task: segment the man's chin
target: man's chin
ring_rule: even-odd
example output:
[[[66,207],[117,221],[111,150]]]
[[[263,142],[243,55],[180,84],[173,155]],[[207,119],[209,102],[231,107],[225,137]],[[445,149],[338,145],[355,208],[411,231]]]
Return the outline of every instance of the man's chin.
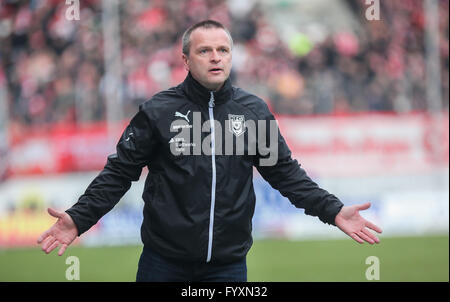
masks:
[[[214,76],[208,75],[201,80],[197,79],[198,82],[203,86],[209,90],[214,91],[216,91],[220,89],[223,85],[227,78],[224,74],[219,74],[221,75],[216,75]],[[195,78],[196,78],[194,75],[192,76]]]
[[[216,91],[220,89],[223,85],[226,79],[222,77],[220,79],[216,79],[213,81],[209,81],[206,86],[209,89],[213,91]]]

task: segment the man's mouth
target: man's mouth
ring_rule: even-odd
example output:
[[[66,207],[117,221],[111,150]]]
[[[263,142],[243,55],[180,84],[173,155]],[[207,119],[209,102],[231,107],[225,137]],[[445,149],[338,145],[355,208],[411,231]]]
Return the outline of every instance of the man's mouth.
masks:
[[[209,70],[209,72],[214,73],[219,73],[223,71],[221,68],[213,68]]]

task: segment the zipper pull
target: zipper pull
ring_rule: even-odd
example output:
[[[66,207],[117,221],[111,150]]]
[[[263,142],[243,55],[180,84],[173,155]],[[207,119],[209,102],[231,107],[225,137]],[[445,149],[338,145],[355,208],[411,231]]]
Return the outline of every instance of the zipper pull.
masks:
[[[212,91],[211,90],[210,95],[211,95],[210,100],[208,104],[210,108],[214,107],[215,106],[214,99],[214,95]]]

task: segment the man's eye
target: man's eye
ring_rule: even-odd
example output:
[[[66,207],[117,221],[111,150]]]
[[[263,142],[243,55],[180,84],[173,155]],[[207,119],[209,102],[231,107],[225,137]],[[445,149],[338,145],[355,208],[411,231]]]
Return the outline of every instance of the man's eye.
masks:
[[[208,51],[205,49],[201,50],[200,49],[200,53],[204,54],[205,53]]]
[[[229,51],[226,49],[221,49],[221,52],[227,53]]]

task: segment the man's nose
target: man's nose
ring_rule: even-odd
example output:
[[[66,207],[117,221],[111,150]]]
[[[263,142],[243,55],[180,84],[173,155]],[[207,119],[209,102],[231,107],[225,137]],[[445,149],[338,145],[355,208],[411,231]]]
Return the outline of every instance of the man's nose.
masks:
[[[220,57],[217,51],[215,50],[214,49],[211,53],[211,55],[210,60],[214,62],[216,62],[220,61]]]

